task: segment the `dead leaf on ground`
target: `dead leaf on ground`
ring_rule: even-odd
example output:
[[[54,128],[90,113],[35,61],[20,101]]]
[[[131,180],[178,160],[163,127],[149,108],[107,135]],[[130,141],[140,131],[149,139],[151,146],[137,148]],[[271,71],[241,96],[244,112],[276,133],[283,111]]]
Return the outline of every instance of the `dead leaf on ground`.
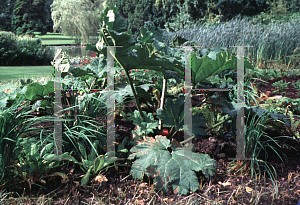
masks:
[[[219,181],[218,184],[219,184],[225,187],[228,186],[232,185],[231,184],[231,183],[227,181],[223,183]]]
[[[99,175],[95,177],[94,181],[99,182],[100,183],[104,181],[107,182],[108,180],[106,177],[106,176],[99,174]]]

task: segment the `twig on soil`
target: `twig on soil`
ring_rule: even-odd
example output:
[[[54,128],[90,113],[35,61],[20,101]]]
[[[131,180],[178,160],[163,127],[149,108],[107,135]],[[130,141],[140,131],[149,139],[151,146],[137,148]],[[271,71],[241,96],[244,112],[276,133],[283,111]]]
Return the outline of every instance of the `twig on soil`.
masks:
[[[129,174],[129,175],[120,180],[121,181],[123,181],[127,178],[133,174]]]

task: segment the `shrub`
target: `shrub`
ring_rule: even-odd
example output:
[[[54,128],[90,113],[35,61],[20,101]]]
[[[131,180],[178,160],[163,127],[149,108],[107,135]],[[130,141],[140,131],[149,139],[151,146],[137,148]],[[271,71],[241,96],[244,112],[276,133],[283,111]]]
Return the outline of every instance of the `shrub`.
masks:
[[[0,50],[1,57],[0,66],[18,66],[23,65],[21,66],[32,65],[50,65],[50,63],[53,58],[53,52],[41,45],[41,39],[26,38],[16,37],[13,33],[9,32],[0,32],[0,45],[1,49]]]

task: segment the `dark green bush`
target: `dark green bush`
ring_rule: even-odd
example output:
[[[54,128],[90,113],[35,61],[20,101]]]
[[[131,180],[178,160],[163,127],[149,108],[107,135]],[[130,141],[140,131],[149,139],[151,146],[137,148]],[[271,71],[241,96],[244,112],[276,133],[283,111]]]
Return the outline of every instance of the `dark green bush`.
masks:
[[[221,14],[225,18],[222,20],[228,21],[239,15],[244,16],[254,16],[264,11],[270,10],[271,6],[267,0],[213,0],[214,4],[213,7],[211,4],[210,9],[210,11],[215,14],[217,15]]]
[[[34,65],[32,66],[39,65],[51,65],[50,63],[53,59],[54,54],[51,50],[41,45],[41,39],[36,39],[32,40],[28,39],[24,39],[22,40],[15,37],[13,33],[9,32],[0,32],[0,66],[23,66]]]

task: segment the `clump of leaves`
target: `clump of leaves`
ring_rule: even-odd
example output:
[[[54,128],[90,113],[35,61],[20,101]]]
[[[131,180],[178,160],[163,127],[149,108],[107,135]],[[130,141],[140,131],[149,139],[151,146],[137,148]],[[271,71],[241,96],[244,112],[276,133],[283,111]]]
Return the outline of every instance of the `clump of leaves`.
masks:
[[[142,180],[145,173],[149,177],[153,177],[156,184],[156,188],[165,194],[169,191],[171,186],[174,192],[186,195],[190,189],[193,193],[198,189],[200,185],[195,172],[203,171],[202,172],[206,178],[214,175],[217,167],[216,161],[206,154],[193,153],[190,148],[183,147],[180,143],[172,141],[172,145],[169,139],[162,135],[158,135],[154,138],[150,137],[146,137],[146,139],[137,141],[137,145],[131,149],[132,154],[130,154],[128,159],[132,159],[137,158],[133,164],[130,172],[134,178]]]
[[[280,89],[287,89],[288,88],[287,85],[291,83],[289,82],[284,83],[283,80],[279,80],[281,81],[278,81],[272,84],[274,86]]]

